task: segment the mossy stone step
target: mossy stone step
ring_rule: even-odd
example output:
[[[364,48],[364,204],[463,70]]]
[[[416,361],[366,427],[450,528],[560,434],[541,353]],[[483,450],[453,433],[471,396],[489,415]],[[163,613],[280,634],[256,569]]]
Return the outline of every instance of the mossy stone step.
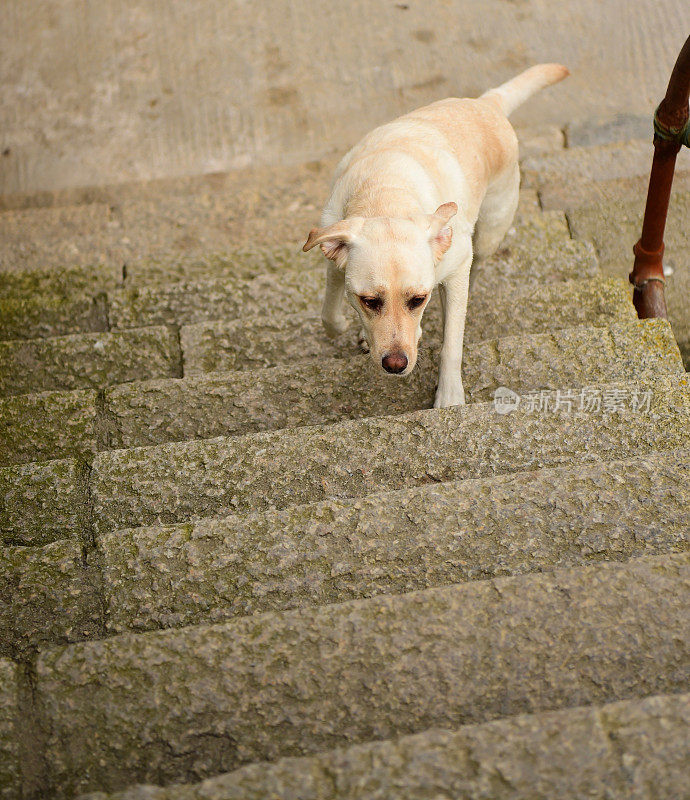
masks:
[[[100,332],[108,329],[107,294],[121,283],[121,276],[117,271],[96,267],[83,268],[59,268],[12,273],[0,272],[0,340],[36,338],[84,332]]]
[[[122,265],[113,270],[105,266],[45,269],[2,275],[6,286],[0,297],[0,338],[33,338],[73,333],[79,330],[100,331],[106,327],[139,327],[157,324],[189,324],[205,320],[260,317],[278,310],[285,314],[308,310],[318,314],[323,286],[323,258],[318,255],[301,253],[299,246],[290,251],[283,246],[269,252],[264,247],[248,254],[243,251],[193,260],[183,274],[176,270],[174,261],[162,261],[155,270],[151,264],[151,280],[145,281],[145,269],[133,276],[129,266],[123,289]],[[475,295],[483,291],[493,294],[502,287],[505,293],[522,285],[537,286],[543,283],[596,275],[596,260],[590,245],[570,240],[564,216],[558,211],[518,221],[507,237],[496,256],[484,265],[474,287]]]
[[[357,353],[357,325],[334,341],[326,337],[319,316],[263,314],[255,318],[236,320],[218,320],[183,326],[180,331],[185,377],[208,372],[275,366],[282,363],[295,364],[305,360],[349,357]],[[535,287],[516,285],[510,291],[473,292],[469,305],[464,342],[473,342],[525,333],[540,333],[581,324],[588,324],[602,327],[612,321],[636,319],[629,284],[625,281],[601,277]],[[423,319],[423,346],[441,341],[442,330],[440,306],[437,295],[433,295]]]
[[[48,391],[97,388],[133,380],[158,377],[173,377],[181,375],[181,361],[178,338],[175,332],[163,326],[126,331],[80,334],[44,339],[20,340],[0,342],[0,397]]]
[[[604,797],[614,800],[671,800],[682,797],[687,787],[687,729],[690,724],[690,694],[672,694],[516,716],[449,730],[433,729],[414,735],[340,748],[311,756],[279,759],[276,763],[257,763],[197,784],[179,784],[169,787],[135,786],[116,793],[99,792],[81,796],[80,800],[267,800],[360,800],[365,797],[380,800],[409,800],[428,797],[487,798],[494,800],[546,797],[555,798]]]
[[[585,405],[581,412],[575,399],[567,410],[561,399],[559,411],[539,411],[544,399],[503,415],[487,404],[415,412],[396,417],[372,418],[311,427],[99,453],[93,461],[92,488],[96,524],[101,532],[123,527],[179,522],[236,511],[258,510],[316,501],[332,497],[351,497],[387,489],[397,489],[433,482],[490,475],[596,459],[620,459],[647,452],[685,447],[690,439],[689,413],[690,390],[685,375],[657,377],[652,380],[649,410],[633,409],[635,395],[643,394],[644,380],[614,387],[612,397],[623,397],[619,410]],[[558,399],[551,395],[549,408],[555,409]]]
[[[3,545],[42,545],[60,539],[73,537],[87,539],[89,528],[88,512],[87,471],[86,465],[75,459],[61,459],[0,468],[0,534]]]
[[[129,384],[105,392],[105,401],[110,447],[132,447],[313,425],[349,419],[405,413],[432,406],[438,378],[437,351],[422,350],[419,364],[407,379],[392,379],[367,356],[324,360],[272,368],[196,376],[179,380],[163,380]],[[629,380],[641,375],[681,373],[683,369],[676,343],[666,320],[633,321],[597,328],[581,326],[544,334],[514,336],[466,345],[463,355],[463,375],[467,402],[488,402],[498,387],[506,386],[519,393],[549,389],[580,389],[588,384]]]
[[[609,196],[605,200],[568,211],[568,217],[573,234],[578,239],[592,241],[598,253],[602,269],[609,274],[622,277],[628,274],[633,265],[632,246],[639,238],[644,209],[644,195],[631,201],[625,192],[625,187],[618,187],[615,192],[612,186]],[[687,256],[690,251],[690,181],[686,190],[675,192],[669,207],[665,237],[664,265],[673,269],[673,273],[666,278],[666,296],[669,318],[680,347],[686,366],[690,370],[690,261]]]
[[[92,391],[77,390],[69,392],[48,392],[4,398],[0,398],[0,427],[4,431],[0,441],[0,464],[12,464],[93,454],[98,450],[102,437],[100,433],[101,423],[97,393]]]
[[[5,800],[21,800],[21,779],[19,749],[18,744],[19,736],[18,725],[19,719],[18,686],[18,673],[20,668],[13,662],[0,658],[0,799]]]
[[[420,732],[432,726],[452,727],[506,716],[687,690],[690,605],[690,555],[684,554],[547,573],[501,578],[408,594],[250,617],[219,625],[122,636],[42,651],[37,661],[37,700],[44,710],[47,734],[45,762],[52,780],[52,796],[58,798],[98,789],[113,791],[135,782],[192,781],[231,770],[246,763],[289,755],[306,755],[334,747]]]
[[[7,433],[0,447],[0,463],[16,463],[89,454],[108,447],[125,447],[223,435],[410,410],[431,405],[436,378],[435,356],[425,355],[409,380],[392,381],[360,354],[359,348],[345,335],[334,343],[325,336],[319,321],[290,316],[259,324],[213,323],[181,330],[182,359],[189,378],[139,381],[106,392],[105,399],[90,391],[46,392],[0,399],[0,421]],[[564,305],[562,320],[586,317],[595,326],[621,319],[608,333],[601,329],[568,329],[549,335],[504,338],[497,343],[467,344],[464,361],[468,400],[489,400],[496,385],[508,382],[516,389],[582,385],[582,381],[613,380],[644,372],[677,369],[675,344],[662,323],[637,323],[627,289],[619,282],[609,280],[580,287],[575,283],[545,288],[528,297],[530,312],[523,316],[523,326],[559,328],[554,319]],[[60,363],[67,364],[66,383],[75,381],[74,369],[82,367],[78,380],[95,381],[101,373],[88,360],[94,337],[86,334],[86,341],[77,337],[49,340],[54,349],[62,343]],[[511,297],[498,298],[494,308],[475,306],[467,335],[515,327],[510,317]],[[440,343],[438,307],[430,310],[424,344]],[[206,368],[229,364],[247,372],[198,377]],[[285,365],[277,370],[260,369],[266,362]],[[112,377],[122,376],[124,365],[118,365]],[[131,344],[140,343],[144,329]],[[39,351],[48,343],[38,339]],[[118,340],[118,332],[106,336]],[[60,378],[56,367],[52,380]]]
[[[92,552],[87,557],[79,540],[64,539],[41,547],[3,547],[0,551],[0,655],[26,658],[34,649],[47,643],[70,642],[99,637],[103,631],[103,614],[101,576],[95,564],[96,554]]]
[[[395,594],[472,580],[667,553],[686,550],[690,491],[685,477],[690,471],[690,449],[604,463],[590,463],[480,479],[443,483],[346,500],[328,500],[312,504],[184,524],[112,531],[97,539],[103,562],[108,632],[117,633],[217,622],[244,615],[319,605],[384,594]]]
[[[262,317],[266,314],[319,313],[325,279],[323,269],[311,270],[296,268],[273,274],[263,274],[252,278],[240,277],[194,282],[182,282],[166,285],[140,285],[114,292],[110,300],[109,321],[114,328],[131,328],[149,325],[171,324],[184,325],[206,320]],[[494,293],[501,289],[505,292],[512,287],[590,277],[596,274],[596,259],[590,245],[570,240],[565,218],[559,211],[535,216],[517,226],[508,234],[499,250],[478,272],[473,291]]]

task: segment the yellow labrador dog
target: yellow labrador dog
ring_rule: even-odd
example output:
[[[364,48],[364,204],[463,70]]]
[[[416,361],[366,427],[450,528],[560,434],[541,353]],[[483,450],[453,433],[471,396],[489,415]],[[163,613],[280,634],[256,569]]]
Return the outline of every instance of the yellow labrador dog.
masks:
[[[518,140],[506,116],[535,92],[565,78],[570,73],[563,65],[542,63],[476,99],[445,99],[421,108],[372,131],[344,157],[336,169],[332,192],[321,218],[322,227],[311,230],[303,251],[319,245],[329,261],[322,319],[327,335],[338,336],[348,327],[343,305],[344,295],[359,315],[363,329],[360,336],[368,345],[372,357],[387,373],[402,376],[414,369],[421,332],[421,319],[434,286],[440,285],[444,319],[444,335],[435,408],[464,404],[461,365],[471,266],[493,254],[509,228],[519,202]]]

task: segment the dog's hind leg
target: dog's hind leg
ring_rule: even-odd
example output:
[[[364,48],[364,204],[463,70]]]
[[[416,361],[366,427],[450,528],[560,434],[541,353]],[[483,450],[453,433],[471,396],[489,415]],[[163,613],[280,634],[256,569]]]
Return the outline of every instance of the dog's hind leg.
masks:
[[[470,274],[470,289],[473,284],[482,262],[491,256],[497,249],[512,224],[518,206],[520,177],[517,161],[512,168],[490,185],[482,203],[474,230],[473,237],[473,248],[474,256],[472,268]]]

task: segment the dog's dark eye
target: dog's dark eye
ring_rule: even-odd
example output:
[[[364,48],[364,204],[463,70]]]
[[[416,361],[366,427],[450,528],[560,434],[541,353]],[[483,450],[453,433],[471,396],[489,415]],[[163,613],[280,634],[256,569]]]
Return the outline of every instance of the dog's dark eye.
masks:
[[[420,295],[411,298],[408,302],[408,307],[412,310],[419,308],[426,300],[426,295]]]
[[[368,297],[360,296],[360,302],[368,309],[375,312],[379,311],[382,307],[383,303],[380,297]]]

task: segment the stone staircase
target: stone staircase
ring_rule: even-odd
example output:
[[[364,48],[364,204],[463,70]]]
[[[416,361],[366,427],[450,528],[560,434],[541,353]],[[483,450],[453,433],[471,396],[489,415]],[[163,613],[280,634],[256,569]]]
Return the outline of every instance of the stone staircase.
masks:
[[[522,201],[515,227],[474,285],[463,361],[467,406],[432,410],[440,327],[438,306],[427,311],[421,364],[407,380],[386,380],[357,351],[354,328],[335,343],[324,338],[318,316],[323,277],[319,259],[298,254],[298,239],[314,221],[328,174],[328,162],[284,170],[266,186],[237,174],[2,199],[0,314],[0,520],[0,797],[195,800],[216,798],[687,797],[687,732],[690,721],[689,533],[690,383],[678,350],[689,356],[688,172],[679,173],[668,230],[670,321],[637,321],[625,279],[644,201],[651,146],[632,140],[530,155],[525,161]],[[501,386],[521,395],[511,413],[498,413],[491,399]]]

